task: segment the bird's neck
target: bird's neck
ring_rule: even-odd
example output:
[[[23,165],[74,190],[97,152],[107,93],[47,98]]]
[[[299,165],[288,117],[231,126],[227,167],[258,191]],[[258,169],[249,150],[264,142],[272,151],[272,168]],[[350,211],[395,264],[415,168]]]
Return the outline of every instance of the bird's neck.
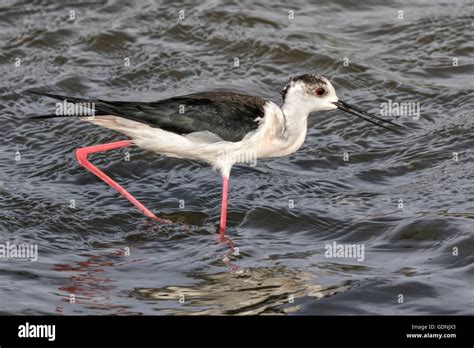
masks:
[[[289,138],[300,137],[305,137],[307,129],[307,122],[308,116],[311,111],[310,106],[307,107],[303,104],[299,104],[295,101],[289,100],[285,100],[285,102],[281,107],[284,117],[285,121],[284,130],[285,136]]]
[[[304,142],[307,130],[307,120],[310,110],[305,108],[302,108],[294,103],[285,102],[281,107],[281,119],[280,119],[282,131],[279,136],[275,141],[279,150],[272,154],[272,156],[285,156],[298,150]]]

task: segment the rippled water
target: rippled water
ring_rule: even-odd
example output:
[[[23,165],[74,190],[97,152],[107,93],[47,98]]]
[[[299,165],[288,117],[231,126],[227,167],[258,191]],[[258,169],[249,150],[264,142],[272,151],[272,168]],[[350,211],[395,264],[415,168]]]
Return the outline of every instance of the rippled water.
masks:
[[[473,167],[473,14],[471,1],[366,2],[324,1],[317,5],[307,3],[214,1],[173,3],[110,1],[96,1],[72,6],[59,2],[2,0],[0,10],[0,113],[2,121],[0,151],[0,242],[38,244],[38,262],[0,261],[0,312],[4,314],[258,314],[473,314],[474,212]],[[240,253],[236,257],[216,238],[221,190],[219,175],[209,167],[190,161],[166,158],[135,148],[94,155],[94,161],[151,209],[182,223],[169,227],[151,223],[114,191],[75,163],[74,148],[124,139],[122,135],[74,119],[29,122],[26,117],[52,111],[53,101],[23,93],[31,87],[70,95],[146,101],[211,89],[234,89],[280,101],[279,92],[291,74],[318,73],[331,78],[341,99],[377,113],[381,102],[420,102],[421,118],[399,117],[408,130],[402,137],[335,111],[311,114],[305,145],[295,154],[281,159],[260,161],[257,167],[235,166],[230,181],[229,234]],[[364,245],[365,260],[325,257],[325,246],[334,242]],[[69,303],[71,293],[76,295],[76,304]],[[70,10],[75,10],[75,20],[69,20]],[[179,10],[184,10],[184,20],[179,20]],[[124,151],[130,152],[130,161],[125,160]]]

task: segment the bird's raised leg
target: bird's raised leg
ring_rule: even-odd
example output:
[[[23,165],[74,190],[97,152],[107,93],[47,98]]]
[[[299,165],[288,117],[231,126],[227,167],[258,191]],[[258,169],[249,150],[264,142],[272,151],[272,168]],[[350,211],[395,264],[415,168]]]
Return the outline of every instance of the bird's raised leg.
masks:
[[[130,140],[125,140],[116,142],[98,145],[82,148],[78,148],[76,151],[76,157],[80,165],[81,165],[112,187],[128,200],[143,213],[143,214],[152,219],[164,223],[172,223],[168,220],[159,218],[150,211],[133,196],[116,182],[92,164],[87,158],[88,154],[107,151],[131,145],[132,144]]]
[[[223,177],[222,175],[222,196],[220,224],[219,229],[220,239],[221,241],[225,241],[226,239],[225,235],[226,225],[227,207],[228,193],[228,177],[224,175]]]

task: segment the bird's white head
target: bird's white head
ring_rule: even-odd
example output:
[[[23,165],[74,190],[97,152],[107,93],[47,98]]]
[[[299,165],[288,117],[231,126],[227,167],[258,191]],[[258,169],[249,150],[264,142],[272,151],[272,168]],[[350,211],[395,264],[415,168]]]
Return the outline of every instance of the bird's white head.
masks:
[[[285,115],[300,115],[295,118],[306,120],[308,114],[312,112],[339,109],[371,123],[394,132],[400,133],[398,130],[388,127],[382,123],[386,123],[401,128],[401,126],[395,123],[370,114],[344,102],[339,100],[337,96],[334,88],[330,81],[324,77],[310,74],[306,74],[295,77],[292,77],[282,91],[283,103],[282,109]]]
[[[282,96],[286,107],[290,106],[291,107],[305,110],[309,113],[312,112],[337,109],[337,107],[334,103],[338,101],[335,90],[330,81],[324,77],[315,75],[307,74],[295,77],[292,77],[282,91]]]

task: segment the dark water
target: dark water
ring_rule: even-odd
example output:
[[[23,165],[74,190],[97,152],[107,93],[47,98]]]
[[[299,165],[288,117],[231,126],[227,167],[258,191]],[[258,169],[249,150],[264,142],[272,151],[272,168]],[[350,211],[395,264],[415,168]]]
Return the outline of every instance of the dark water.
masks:
[[[365,1],[322,1],[317,5],[298,3],[218,1],[171,3],[116,1],[90,1],[72,5],[62,2],[1,0],[0,12],[0,113],[1,117],[0,170],[0,242],[38,244],[38,262],[0,259],[0,313],[15,314],[256,314],[473,314],[474,197],[473,84],[474,61],[472,1]],[[295,155],[260,163],[254,168],[240,165],[233,170],[230,185],[229,234],[240,253],[232,256],[216,238],[221,190],[219,175],[207,166],[185,160],[169,159],[132,147],[94,156],[93,162],[112,176],[151,209],[186,225],[161,226],[150,222],[114,191],[78,165],[73,156],[76,147],[122,140],[124,136],[75,119],[28,122],[26,117],[54,110],[54,102],[23,93],[31,87],[71,95],[147,101],[216,88],[240,90],[279,101],[279,92],[290,74],[319,73],[332,80],[340,98],[376,113],[386,100],[420,103],[420,118],[399,117],[408,130],[402,137],[334,111],[311,115],[306,143]],[[334,242],[365,246],[365,260],[325,257],[325,246]],[[76,20],[68,20],[69,10],[75,10]],[[71,293],[76,295],[76,304],[69,303]],[[179,20],[179,10],[184,10],[185,20]],[[124,67],[124,58],[130,58],[130,67]],[[234,58],[240,58],[240,67],[234,67]],[[343,160],[344,151],[350,154],[349,162]],[[15,67],[16,58],[21,57],[21,66]],[[124,160],[125,151],[129,151],[130,161]]]

